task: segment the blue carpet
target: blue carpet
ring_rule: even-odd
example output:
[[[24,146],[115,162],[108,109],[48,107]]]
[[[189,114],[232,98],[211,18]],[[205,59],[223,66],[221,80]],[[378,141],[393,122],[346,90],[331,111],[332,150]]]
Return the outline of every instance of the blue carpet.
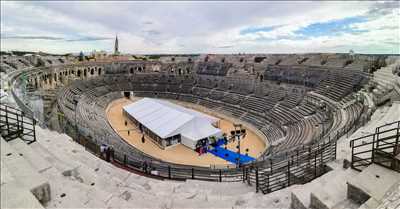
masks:
[[[224,139],[222,138],[223,139],[219,139],[216,144],[216,146],[219,146],[217,147],[224,145]]]
[[[240,154],[240,155],[236,152],[231,151],[227,149],[222,148],[218,146],[213,149],[208,151],[209,152],[216,156],[233,163],[235,164],[237,163],[237,159],[239,156],[240,162],[241,164],[249,162],[255,160],[255,158],[248,156]]]

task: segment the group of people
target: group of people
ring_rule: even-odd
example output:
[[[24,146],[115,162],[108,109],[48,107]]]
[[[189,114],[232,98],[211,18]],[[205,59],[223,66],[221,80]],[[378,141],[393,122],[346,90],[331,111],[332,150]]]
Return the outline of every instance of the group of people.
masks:
[[[142,124],[139,124],[139,129],[142,134],[141,140],[143,144],[144,142],[145,144],[145,137],[143,133],[144,129],[143,131],[143,127]],[[128,124],[127,120],[124,121],[125,126],[129,125]],[[128,136],[130,135],[130,130],[127,130]]]
[[[100,156],[101,158],[106,160],[107,162],[111,162],[111,160],[114,160],[114,148],[112,146],[108,146],[104,144],[103,143],[100,147]]]
[[[151,162],[148,163],[147,161],[143,161],[142,166],[142,171],[147,174],[150,174],[158,176],[159,174],[157,170],[153,167],[152,168]]]

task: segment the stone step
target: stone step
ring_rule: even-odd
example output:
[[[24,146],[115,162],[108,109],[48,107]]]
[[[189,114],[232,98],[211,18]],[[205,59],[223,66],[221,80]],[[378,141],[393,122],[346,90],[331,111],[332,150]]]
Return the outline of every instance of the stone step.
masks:
[[[42,159],[51,165],[46,171],[42,173],[48,180],[49,178],[52,191],[51,199],[45,207],[59,207],[66,208],[70,207],[79,208],[91,207],[104,208],[112,198],[114,202],[118,202],[118,206],[128,207],[129,206],[125,200],[120,197],[118,187],[122,184],[119,180],[113,177],[111,173],[107,175],[104,173],[99,173],[95,170],[87,167],[78,161],[73,155],[68,153],[64,150],[56,147],[61,147],[66,146],[71,148],[70,144],[63,139],[63,141],[60,140],[53,144],[53,140],[41,140],[28,146],[35,153],[40,153],[39,157],[35,155],[35,159]],[[52,134],[56,137],[57,137],[57,134]],[[75,150],[75,147],[69,150]],[[87,155],[91,155],[88,151]],[[18,146],[22,146],[20,143]],[[45,143],[44,145],[40,143]],[[103,160],[97,159],[99,161]]]
[[[11,146],[22,155],[22,157],[26,159],[36,170],[40,173],[52,167],[51,163],[49,162],[38,153],[34,150],[22,140],[18,138],[7,143]]]
[[[310,208],[315,209],[329,209],[340,208],[346,206],[356,205],[358,209],[359,205],[347,199],[346,192],[347,187],[346,186],[346,180],[355,175],[355,171],[350,169],[342,170],[338,172],[332,171],[330,172],[337,172],[330,179],[315,190],[311,192]]]
[[[0,165],[1,169],[0,167],[1,171],[0,169],[1,175],[0,177],[1,181],[1,185],[5,184],[9,182],[15,181],[14,177],[12,175],[8,169],[9,168],[5,166],[5,164],[2,159],[0,159],[1,161]]]
[[[65,161],[71,162],[71,169],[64,169],[63,175],[67,178],[78,182],[83,185],[88,186],[95,190],[103,191],[108,193],[111,203],[115,198],[130,199],[125,196],[133,196],[143,195],[150,192],[145,188],[148,188],[147,183],[149,181],[159,181],[154,179],[144,178],[140,181],[136,180],[139,176],[118,168],[107,162],[100,159],[83,149],[75,149],[75,145],[71,145],[73,142],[66,140],[46,140],[38,141],[38,144],[42,146],[43,152],[47,152],[57,159],[62,159]],[[159,185],[156,185],[151,193],[153,193],[152,196],[147,197],[151,203],[151,197],[157,196],[159,189]],[[122,202],[119,200],[114,203],[118,205],[116,202]],[[131,180],[135,178],[135,182]],[[147,206],[147,202],[146,204],[143,206]]]
[[[29,191],[33,193],[38,200],[44,203],[50,201],[50,187],[47,179],[46,179],[36,171],[36,169],[32,167],[30,163],[23,158],[18,151],[14,150],[9,144],[2,139],[0,139],[1,147],[1,157],[2,161],[18,184],[25,188]]]
[[[108,176],[112,173],[112,176],[121,180],[122,181],[128,177],[130,173],[126,171],[116,167],[109,163],[103,160],[85,150],[82,146],[74,142],[69,136],[65,135],[63,140],[53,140],[37,141],[44,147],[48,150],[48,152],[52,153],[56,156],[61,159],[68,159],[68,162],[73,162],[70,169],[78,167],[86,167],[91,170],[95,171],[100,174]]]
[[[27,189],[22,185],[15,181],[11,181],[6,184],[2,184],[1,187],[1,199],[0,203],[1,208],[29,208],[42,209],[44,208],[35,196]]]
[[[400,205],[400,179],[399,182],[396,184],[387,192],[386,193],[384,197],[380,202],[378,207],[376,208],[379,209],[398,208]],[[370,199],[372,199],[371,197]]]
[[[114,195],[97,187],[89,185],[82,181],[79,175],[60,174],[56,172],[47,172],[48,177],[52,179],[51,183],[52,189],[52,197],[46,206],[52,208],[106,208],[108,200]],[[118,201],[123,205],[124,200],[119,198]]]
[[[37,153],[38,153],[45,159],[55,168],[61,173],[67,170],[70,170],[77,166],[73,164],[72,165],[71,161],[67,161],[66,159],[60,159],[55,155],[53,153],[49,152],[47,148],[42,146],[39,142],[38,142],[30,144],[29,146]]]
[[[339,203],[332,208],[333,209],[357,209],[361,206],[360,205],[356,203],[351,200],[347,199],[345,199],[345,200]]]
[[[291,209],[323,208],[331,209],[342,202],[346,200],[346,179],[356,175],[357,173],[356,171],[349,169],[343,169],[340,164],[340,162],[334,162],[330,163],[330,167],[334,168],[333,170],[314,180],[310,182],[303,185],[294,187],[291,191]],[[326,188],[332,188],[328,190]]]
[[[387,191],[400,180],[400,173],[394,171],[375,164],[369,166],[356,176],[352,178],[347,181],[347,197],[352,200],[360,204],[367,202],[371,198],[372,198],[378,201],[381,200]]]
[[[371,198],[369,199],[358,208],[359,209],[375,209],[379,206],[379,202],[374,199],[375,198]]]
[[[84,147],[76,143],[72,140],[72,138],[65,134],[59,134],[59,133],[55,131],[51,131],[48,129],[43,129],[38,126],[36,126],[36,128],[37,140],[41,142],[50,142],[50,139],[52,143],[65,144],[67,144],[67,146],[77,150],[84,150]]]

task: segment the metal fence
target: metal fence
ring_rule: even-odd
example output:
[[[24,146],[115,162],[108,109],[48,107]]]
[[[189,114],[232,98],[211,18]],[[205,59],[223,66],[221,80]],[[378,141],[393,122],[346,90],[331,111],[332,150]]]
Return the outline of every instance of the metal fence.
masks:
[[[15,139],[20,138],[29,144],[36,141],[36,132],[35,130],[36,120],[30,117],[25,116],[24,112],[20,110],[4,104],[0,104],[0,132],[2,136],[6,141],[10,141]]]
[[[387,168],[400,172],[400,159],[396,159],[396,157],[400,152],[400,147],[399,143],[400,137],[400,121],[394,122],[377,127],[375,133],[364,136],[354,139],[350,141],[350,146],[352,151],[351,166],[354,169],[360,171],[370,165],[374,163]]]
[[[115,150],[112,162],[119,167],[154,177],[158,178],[180,180],[191,179],[222,182],[246,182],[250,185],[254,185],[257,192],[269,193],[296,184],[304,184],[320,176],[330,169],[326,167],[326,163],[336,159],[336,148],[338,139],[350,131],[354,131],[355,127],[359,127],[365,124],[369,118],[368,116],[360,117],[348,124],[327,135],[317,143],[309,145],[305,145],[277,155],[270,156],[261,161],[257,161],[253,163],[244,165],[238,168],[229,168],[214,169],[206,167],[201,167],[180,165],[163,162],[139,155],[133,155],[121,150]],[[81,144],[87,149],[96,155],[101,156],[99,147],[103,140],[96,140],[102,137],[96,136],[95,131],[87,130],[79,134],[80,138],[75,137],[76,141]],[[69,131],[74,129],[73,123]]]

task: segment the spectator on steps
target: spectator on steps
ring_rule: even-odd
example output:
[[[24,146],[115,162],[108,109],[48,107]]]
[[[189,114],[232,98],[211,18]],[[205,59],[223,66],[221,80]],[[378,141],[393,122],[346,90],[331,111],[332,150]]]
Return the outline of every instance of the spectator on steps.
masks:
[[[110,152],[111,160],[114,161],[114,153],[115,155],[114,151],[115,152],[113,147],[110,147]]]
[[[109,162],[110,162],[111,152],[111,148],[109,147],[107,147],[105,151],[106,157],[106,161]]]
[[[105,159],[105,154],[107,147],[107,145],[103,144],[100,146],[100,157],[101,159]]]
[[[145,160],[142,165],[142,169],[144,173],[147,173],[147,166],[148,168],[147,163]]]

